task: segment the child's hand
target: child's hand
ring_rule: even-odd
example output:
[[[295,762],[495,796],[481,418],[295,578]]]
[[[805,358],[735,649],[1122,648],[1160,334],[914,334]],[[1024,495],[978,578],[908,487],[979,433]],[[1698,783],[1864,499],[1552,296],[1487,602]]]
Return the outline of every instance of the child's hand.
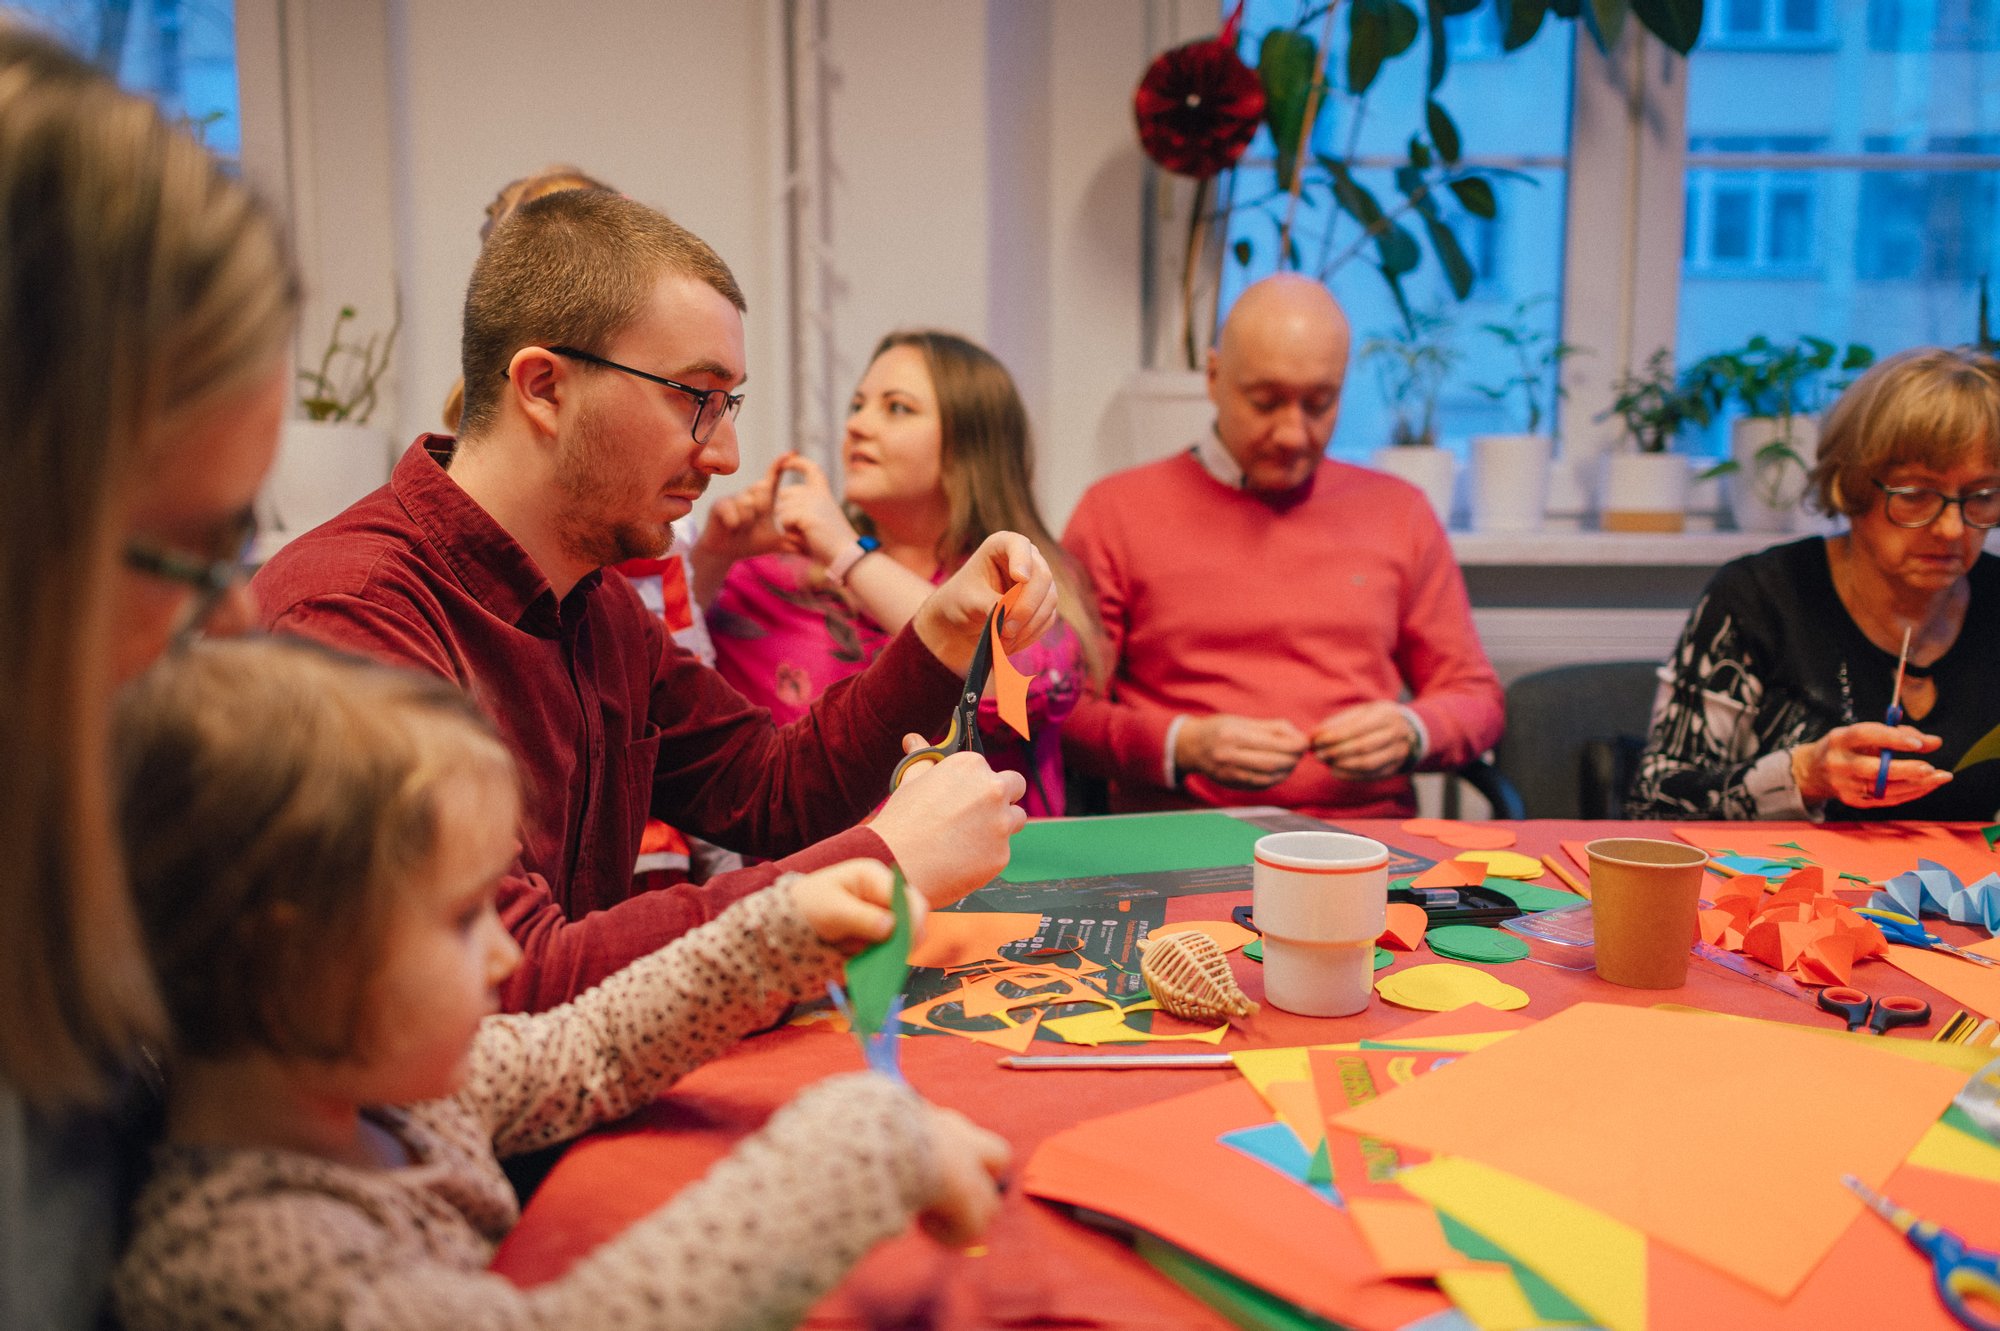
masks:
[[[890,867],[872,859],[853,859],[794,878],[790,885],[795,905],[820,938],[830,946],[856,952],[863,946],[886,939],[894,930],[894,917],[890,907],[893,878]],[[913,940],[921,937],[929,904],[921,892],[911,889],[905,891],[912,922]]]
[[[940,1177],[939,1195],[918,1215],[919,1228],[939,1242],[951,1246],[961,1246],[981,1235],[999,1207],[1001,1195],[998,1182],[1010,1158],[1010,1147],[1004,1138],[976,1125],[959,1112],[927,1104],[922,1108],[926,1117],[932,1155]]]

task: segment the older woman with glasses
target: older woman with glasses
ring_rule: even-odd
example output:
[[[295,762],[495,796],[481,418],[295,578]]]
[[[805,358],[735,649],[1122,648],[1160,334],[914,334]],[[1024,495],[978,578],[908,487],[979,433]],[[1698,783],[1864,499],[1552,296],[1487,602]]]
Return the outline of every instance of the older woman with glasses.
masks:
[[[1699,819],[1991,819],[2000,808],[2000,761],[1953,768],[2000,720],[2000,563],[1982,550],[1987,532],[2000,523],[2000,361],[1972,350],[1917,349],[1883,361],[1849,388],[1830,412],[1811,482],[1816,506],[1849,519],[1846,533],[1782,545],[1730,563],[1711,582],[1666,666],[1631,806],[1641,816]],[[1887,724],[1901,660],[1901,724]]]

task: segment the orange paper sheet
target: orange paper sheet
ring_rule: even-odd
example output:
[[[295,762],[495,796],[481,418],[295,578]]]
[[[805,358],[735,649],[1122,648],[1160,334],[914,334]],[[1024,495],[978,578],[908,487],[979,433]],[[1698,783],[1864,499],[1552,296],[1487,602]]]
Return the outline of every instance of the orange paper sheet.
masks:
[[[1418,1201],[1357,1197],[1347,1200],[1347,1211],[1385,1277],[1429,1277],[1445,1270],[1467,1266],[1467,1258],[1449,1245],[1436,1212],[1428,1205]]]
[[[1745,823],[1732,826],[1676,826],[1675,836],[1708,852],[1731,851],[1745,856],[1788,857],[1801,855],[1826,869],[1838,888],[1840,873],[1860,874],[1876,883],[1915,867],[1921,857],[1946,865],[1968,883],[2000,868],[2000,857],[1988,850],[1976,833],[1962,833],[1934,824],[1835,824]],[[1859,889],[1861,885],[1850,880],[1844,886]],[[1793,843],[1799,850],[1781,844]]]
[[[1376,942],[1383,947],[1404,951],[1413,951],[1421,944],[1428,925],[1428,917],[1422,906],[1406,902],[1393,902],[1387,906],[1387,926]]]
[[[996,621],[993,626],[991,649],[993,661],[992,688],[1000,719],[1024,739],[1031,739],[1027,707],[1029,686],[1033,676],[1019,671],[1008,658],[1002,646],[1000,624]],[[999,599],[1003,616],[1011,617],[1026,584],[1017,584]]]
[[[1485,881],[1484,865],[1451,860],[1438,862],[1415,878],[1412,883],[1413,888],[1451,888],[1479,886]]]
[[[1400,824],[1402,830],[1412,835],[1426,837],[1459,849],[1500,849],[1516,844],[1516,834],[1509,828],[1489,823],[1470,823],[1447,819],[1429,818],[1414,818]]]
[[[1578,1200],[1782,1299],[1795,1291],[1862,1209],[1839,1179],[1848,1172],[1877,1188],[1917,1143],[1963,1084],[1962,1074],[1880,1053],[1863,1042],[1836,1041],[1803,1029],[1598,1004],[1580,1004],[1333,1120],[1337,1126],[1479,1161]],[[1730,1149],[1730,1132],[1750,1132],[1754,1149]],[[1560,1110],[1551,1109],[1552,1087],[1561,1089]]]
[[[1180,932],[1201,932],[1211,938],[1223,952],[1235,951],[1259,936],[1254,932],[1229,920],[1171,922],[1152,930],[1149,936],[1154,937]]]
[[[937,911],[927,916],[923,936],[911,949],[910,964],[914,967],[948,968],[999,957],[1001,945],[1032,936],[1041,923],[1041,914],[1026,912],[1004,913],[993,912]]]
[[[1986,967],[1934,951],[1891,944],[1887,949],[1887,960],[1905,973],[1943,992],[1963,1007],[1984,1017],[2000,1017],[2000,967]],[[1968,951],[2000,960],[2000,937],[1968,946]]]

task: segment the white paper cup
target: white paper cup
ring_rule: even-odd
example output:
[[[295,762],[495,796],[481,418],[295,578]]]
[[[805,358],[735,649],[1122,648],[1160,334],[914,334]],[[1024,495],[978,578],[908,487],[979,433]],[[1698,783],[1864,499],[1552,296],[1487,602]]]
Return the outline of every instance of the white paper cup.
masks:
[[[1303,831],[1270,834],[1255,842],[1253,870],[1253,916],[1264,937],[1264,978],[1267,1001],[1284,1010],[1306,1016],[1345,1016],[1365,1010],[1372,995],[1374,943],[1386,926],[1387,848],[1378,841],[1343,833]]]

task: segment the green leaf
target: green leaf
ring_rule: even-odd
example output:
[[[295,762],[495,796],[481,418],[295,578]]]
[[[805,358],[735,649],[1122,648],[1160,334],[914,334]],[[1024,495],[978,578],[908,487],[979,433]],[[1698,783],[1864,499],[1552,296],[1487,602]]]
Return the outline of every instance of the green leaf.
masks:
[[[1460,16],[1475,12],[1484,4],[1486,0],[1436,0],[1437,6],[1445,15]]]
[[[1717,478],[1734,474],[1742,470],[1741,466],[1736,460],[1731,459],[1719,462],[1697,473],[1694,479],[1701,481]]]
[[[1426,119],[1428,131],[1440,158],[1448,165],[1454,165],[1461,159],[1462,141],[1455,123],[1445,109],[1434,99],[1426,103]]]
[[[1266,34],[1259,50],[1258,73],[1266,95],[1265,121],[1271,131],[1276,159],[1277,184],[1280,190],[1290,190],[1299,145],[1309,129],[1303,122],[1317,61],[1317,47],[1311,39],[1292,30],[1277,28]]]
[[[1548,11],[1548,0],[1497,0],[1503,27],[1502,46],[1504,51],[1512,52],[1526,45],[1535,37]]]
[[[1418,14],[1401,0],[1353,0],[1350,12],[1350,36],[1347,58],[1348,88],[1355,96],[1364,93],[1375,80],[1384,61],[1407,51],[1414,43],[1422,27]]]
[[[1550,9],[1556,17],[1567,20],[1575,20],[1581,16],[1582,0],[1551,0]]]
[[[1383,219],[1383,211],[1371,191],[1354,180],[1351,173],[1344,164],[1334,159],[1320,157],[1320,165],[1329,172],[1335,198],[1340,207],[1364,227],[1372,231]]]
[[[1428,61],[1427,80],[1427,92],[1434,93],[1441,85],[1448,69],[1449,43],[1445,21],[1447,12],[1440,0],[1427,0],[1426,11]]]
[[[1703,0],[1632,0],[1632,11],[1646,28],[1672,49],[1684,56],[1690,54],[1700,35],[1703,17]]]
[[[1381,268],[1386,276],[1397,277],[1415,270],[1421,263],[1422,251],[1414,236],[1400,224],[1390,223],[1376,237]]]
[[[1234,256],[1239,265],[1248,266],[1252,261],[1254,251],[1251,243],[1246,237],[1236,240],[1232,248]]]
[[[1433,248],[1443,268],[1450,287],[1455,297],[1462,301],[1470,294],[1475,278],[1474,272],[1455,235],[1445,223],[1432,217],[1426,217],[1425,226]]]
[[[1427,171],[1433,163],[1431,150],[1419,136],[1413,134],[1408,142],[1409,164],[1419,171]]]
[[[1449,181],[1448,187],[1465,211],[1481,218],[1492,219],[1497,216],[1497,198],[1490,184],[1484,179],[1477,177],[1467,177]]]
[[[1608,55],[1620,38],[1628,12],[1628,0],[1590,0],[1583,10],[1585,22],[1600,51]]]

